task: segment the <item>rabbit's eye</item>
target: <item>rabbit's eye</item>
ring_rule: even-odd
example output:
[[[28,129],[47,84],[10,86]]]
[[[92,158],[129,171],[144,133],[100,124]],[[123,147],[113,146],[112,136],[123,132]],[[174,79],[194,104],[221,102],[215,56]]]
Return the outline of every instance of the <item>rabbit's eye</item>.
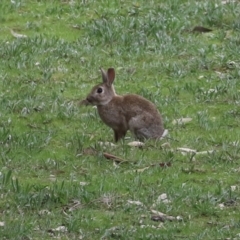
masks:
[[[97,93],[102,93],[103,89],[102,88],[98,88],[97,91]]]

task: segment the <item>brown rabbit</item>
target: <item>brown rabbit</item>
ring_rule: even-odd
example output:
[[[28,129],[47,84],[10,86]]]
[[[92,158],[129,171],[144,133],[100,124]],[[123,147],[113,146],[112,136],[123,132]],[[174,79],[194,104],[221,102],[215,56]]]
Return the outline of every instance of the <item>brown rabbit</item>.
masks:
[[[133,94],[129,94],[121,96],[116,94],[114,88],[113,84],[115,77],[115,72],[114,68],[109,68],[107,72],[101,69],[103,83],[99,84],[92,88],[86,99],[82,101],[82,104],[89,105],[89,104],[97,106],[98,114],[99,112],[100,117],[104,123],[113,129],[116,142],[125,136],[127,131],[130,130],[135,137],[140,140],[147,139],[159,139],[163,136],[164,130],[162,119],[160,114],[156,107],[153,103],[146,99],[138,95]]]

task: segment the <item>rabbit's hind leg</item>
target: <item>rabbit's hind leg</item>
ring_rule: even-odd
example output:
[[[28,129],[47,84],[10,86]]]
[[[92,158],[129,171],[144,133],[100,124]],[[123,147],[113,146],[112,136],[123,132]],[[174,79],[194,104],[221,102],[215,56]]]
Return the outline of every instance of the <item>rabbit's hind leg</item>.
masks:
[[[146,139],[151,138],[151,135],[147,128],[141,128],[139,129],[135,128],[133,132],[134,135],[138,140],[143,141]]]

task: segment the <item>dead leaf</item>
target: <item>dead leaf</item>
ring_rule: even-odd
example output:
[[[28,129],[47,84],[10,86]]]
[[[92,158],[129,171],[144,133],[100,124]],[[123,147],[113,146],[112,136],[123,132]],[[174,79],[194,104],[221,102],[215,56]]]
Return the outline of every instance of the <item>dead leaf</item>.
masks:
[[[219,91],[216,89],[209,89],[209,90],[204,92],[204,94],[210,94],[217,93]]]
[[[211,32],[213,30],[211,29],[200,26],[197,26],[193,28],[192,32],[196,32],[201,33]]]
[[[178,151],[186,153],[196,153],[197,151],[193,149],[187,148],[177,148]]]
[[[135,171],[141,173],[148,169],[150,168],[148,167],[144,167],[146,168],[138,169]]]
[[[40,215],[50,215],[51,213],[49,210],[45,209],[41,210],[37,213]]]
[[[116,145],[110,142],[98,142],[99,145],[103,147],[116,147]]]
[[[121,158],[105,152],[104,151],[103,156],[107,159],[109,159],[117,162],[118,163],[128,162],[126,160]]]
[[[52,232],[67,232],[67,230],[68,232],[67,227],[63,226],[60,226],[54,229],[50,229],[47,231],[51,233]]]
[[[155,221],[159,221],[164,222],[166,220],[172,221],[177,220],[177,221],[181,221],[184,219],[180,216],[175,217],[171,216],[170,216],[161,212],[155,210],[151,210],[152,213],[156,215],[153,215],[151,218],[151,220]]]
[[[163,223],[161,223],[157,226],[151,225],[140,225],[140,228],[151,228],[156,229],[163,228],[163,226],[164,228]]]
[[[155,208],[157,204],[158,205],[162,203],[167,204],[172,202],[168,199],[168,198],[166,193],[164,193],[160,195],[159,196],[155,202],[153,203],[152,208]]]
[[[189,122],[192,121],[192,118],[187,117],[185,118],[181,118],[173,120],[172,123],[174,125],[179,124],[177,125],[181,125]]]
[[[144,204],[142,202],[138,201],[127,200],[127,201],[129,204],[133,204],[139,206],[144,206]]]
[[[170,199],[169,201],[166,193],[162,193],[164,194],[161,194],[158,198],[156,202],[158,203],[162,202],[167,203],[171,202]]]
[[[121,158],[106,152],[103,152],[103,156],[107,159],[109,159],[115,161],[116,163],[120,163],[127,162],[127,160]],[[88,155],[95,155],[99,152],[92,148],[85,148],[87,149],[83,149],[83,154]],[[111,144],[110,142],[109,144]]]
[[[129,142],[127,145],[131,147],[143,147],[145,144],[143,142],[137,141],[131,141],[133,142]]]
[[[80,182],[80,184],[79,182],[80,186],[85,186],[89,184],[88,182]]]

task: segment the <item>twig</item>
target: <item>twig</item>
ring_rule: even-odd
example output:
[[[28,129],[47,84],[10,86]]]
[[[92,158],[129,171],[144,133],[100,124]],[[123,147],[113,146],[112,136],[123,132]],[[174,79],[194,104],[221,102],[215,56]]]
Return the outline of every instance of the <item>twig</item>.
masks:
[[[121,158],[111,154],[104,152],[103,151],[103,155],[106,159],[110,159],[118,163],[128,162],[127,161],[127,160]]]

